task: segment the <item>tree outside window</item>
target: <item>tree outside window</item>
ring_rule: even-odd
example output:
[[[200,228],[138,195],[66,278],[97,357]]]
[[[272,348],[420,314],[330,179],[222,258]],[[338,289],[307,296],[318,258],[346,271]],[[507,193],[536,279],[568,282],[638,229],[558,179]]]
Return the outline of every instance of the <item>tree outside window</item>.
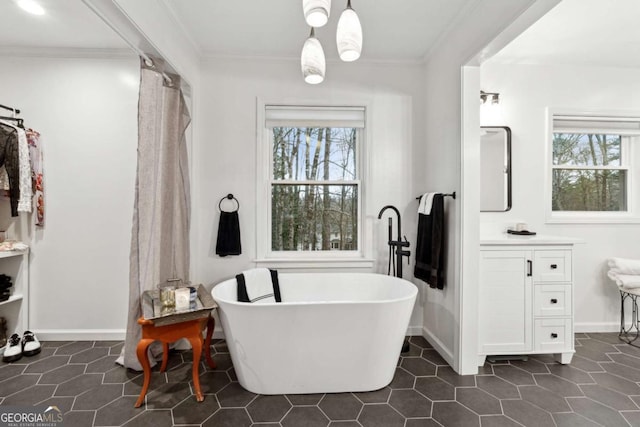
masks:
[[[272,127],[271,203],[271,251],[358,251],[358,203],[360,182],[357,171],[358,129],[333,127]]]
[[[628,168],[624,161],[625,136],[616,134],[598,133],[557,133],[553,134],[552,179],[552,211],[563,211],[618,212],[627,211],[627,190]]]

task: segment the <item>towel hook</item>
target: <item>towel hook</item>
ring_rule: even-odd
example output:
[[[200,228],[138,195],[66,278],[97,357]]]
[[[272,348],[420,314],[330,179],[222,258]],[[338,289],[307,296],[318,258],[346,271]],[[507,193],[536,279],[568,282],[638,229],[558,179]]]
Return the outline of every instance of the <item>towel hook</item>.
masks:
[[[227,211],[223,211],[221,206],[223,201],[226,199],[235,201],[237,206],[235,210],[233,211],[228,211],[230,212],[235,212],[239,211],[239,206],[240,208],[239,202],[234,196],[232,193],[229,193],[229,194],[221,199],[218,206],[220,211],[223,212],[227,212]]]

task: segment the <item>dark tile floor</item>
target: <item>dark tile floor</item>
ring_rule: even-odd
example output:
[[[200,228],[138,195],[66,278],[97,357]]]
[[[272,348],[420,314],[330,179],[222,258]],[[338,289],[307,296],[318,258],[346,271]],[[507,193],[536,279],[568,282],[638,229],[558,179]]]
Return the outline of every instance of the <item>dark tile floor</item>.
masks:
[[[393,382],[382,390],[366,393],[261,396],[246,391],[238,384],[225,343],[219,340],[214,344],[214,356],[219,368],[212,370],[201,364],[201,386],[206,400],[198,404],[192,394],[190,352],[172,352],[167,373],[154,372],[146,404],[137,410],[133,406],[141,388],[142,375],[114,365],[114,361],[122,346],[122,342],[45,342],[41,354],[9,364],[0,364],[0,405],[57,405],[64,413],[64,426],[206,426],[352,427],[480,426],[485,427],[520,426],[580,427],[597,426],[640,426],[640,349],[619,342],[616,334],[594,334],[576,335],[576,354],[570,367],[556,364],[550,356],[533,356],[528,360],[486,364],[477,376],[458,376],[422,337],[412,337],[410,351],[401,356]]]

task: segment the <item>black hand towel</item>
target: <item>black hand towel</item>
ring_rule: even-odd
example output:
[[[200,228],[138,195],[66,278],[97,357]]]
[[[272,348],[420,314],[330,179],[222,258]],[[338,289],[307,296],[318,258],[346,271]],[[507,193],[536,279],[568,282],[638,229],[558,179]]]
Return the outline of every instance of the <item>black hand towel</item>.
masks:
[[[416,252],[416,260],[414,272],[414,276],[424,281],[429,284],[431,288],[444,289],[444,196],[438,193],[433,196],[433,204],[429,215],[419,213]]]
[[[223,212],[220,213],[220,217],[217,237],[216,254],[222,257],[230,255],[241,255],[240,227],[239,226],[239,217],[237,211],[231,212]]]

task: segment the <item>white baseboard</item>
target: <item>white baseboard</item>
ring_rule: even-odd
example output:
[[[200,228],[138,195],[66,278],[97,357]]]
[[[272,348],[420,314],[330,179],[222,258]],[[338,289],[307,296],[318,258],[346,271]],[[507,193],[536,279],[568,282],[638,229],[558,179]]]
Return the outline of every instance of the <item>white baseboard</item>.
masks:
[[[452,367],[457,366],[454,362],[454,356],[451,350],[445,346],[442,342],[425,327],[422,327],[422,336],[429,341],[429,342],[437,351],[444,360]]]
[[[33,331],[37,336],[40,341],[120,341],[125,339],[126,334],[126,330],[122,329],[33,329]]]
[[[56,329],[33,329],[33,331],[37,336],[40,341],[124,341],[126,334],[126,330],[110,329],[88,330]],[[213,336],[214,339],[220,339],[224,338],[224,334],[221,328],[215,328]]]
[[[420,326],[408,326],[406,334],[408,336],[422,336],[423,334],[423,328]]]
[[[577,333],[600,332],[619,332],[620,328],[620,322],[582,322],[580,323],[574,323],[574,332]]]

